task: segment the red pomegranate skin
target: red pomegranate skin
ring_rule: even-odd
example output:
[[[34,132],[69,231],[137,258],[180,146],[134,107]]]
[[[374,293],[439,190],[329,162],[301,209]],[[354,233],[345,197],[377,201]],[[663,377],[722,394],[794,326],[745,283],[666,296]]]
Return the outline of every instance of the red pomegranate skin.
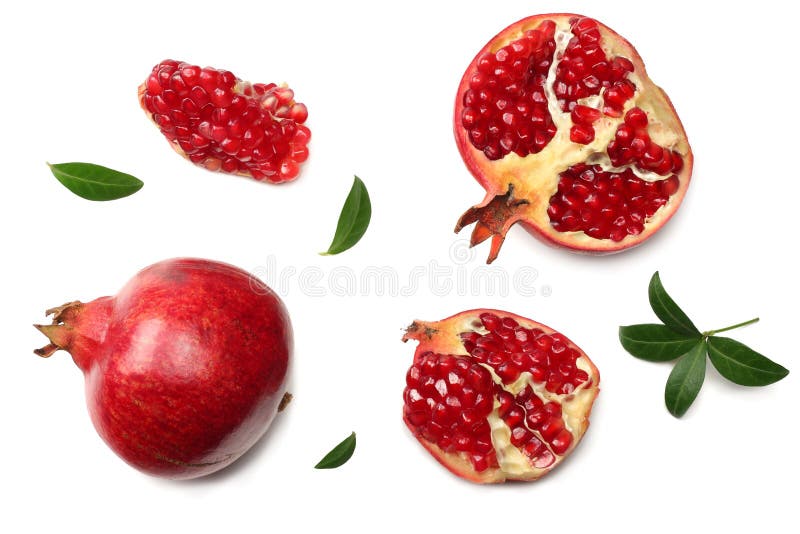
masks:
[[[234,462],[264,434],[277,412],[285,390],[292,348],[292,332],[287,312],[279,297],[260,281],[234,266],[200,259],[176,259],[160,262],[141,271],[124,286],[116,297],[104,297],[85,304],[73,304],[60,308],[61,324],[45,332],[57,347],[68,350],[85,375],[85,392],[90,416],[100,436],[124,461],[148,474],[175,479],[188,479],[210,474]]]

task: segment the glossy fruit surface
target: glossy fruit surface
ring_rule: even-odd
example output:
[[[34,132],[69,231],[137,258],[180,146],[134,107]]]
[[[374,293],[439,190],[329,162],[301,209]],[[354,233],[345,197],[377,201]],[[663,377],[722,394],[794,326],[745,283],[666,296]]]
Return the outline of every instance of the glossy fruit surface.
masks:
[[[683,127],[667,95],[648,78],[643,61],[630,43],[602,23],[587,17],[570,14],[535,15],[514,23],[499,33],[477,54],[462,78],[456,98],[454,128],[457,145],[465,164],[487,193],[482,203],[468,210],[457,223],[456,232],[473,223],[472,246],[492,238],[489,261],[495,260],[509,227],[518,223],[547,243],[585,253],[610,253],[636,246],[654,234],[673,215],[683,199],[691,177],[693,158]]]
[[[140,105],[176,151],[194,163],[209,170],[248,176],[260,181],[279,183],[290,181],[298,176],[301,164],[307,159],[310,131],[304,124],[309,114],[304,104],[295,102],[293,90],[286,86],[243,81],[228,71],[170,60],[165,60],[155,66],[145,81],[139,88]]]
[[[87,303],[73,302],[48,311],[53,314],[53,324],[37,326],[52,342],[36,352],[45,358],[61,348],[69,352],[85,377],[85,391],[89,414],[99,435],[125,462],[151,475],[179,479],[203,476],[228,466],[245,452],[267,431],[286,392],[287,375],[292,351],[292,333],[287,311],[278,297],[264,283],[232,265],[201,259],[173,259],[154,264],[135,275],[116,296],[99,298]]]
[[[404,341],[411,339],[418,341],[412,365],[407,373],[403,416],[405,423],[417,439],[434,457],[455,474],[473,482],[492,483],[508,480],[534,480],[551,471],[573,451],[587,429],[592,405],[599,391],[599,372],[586,354],[565,336],[540,323],[500,310],[469,310],[438,322],[415,321],[407,330]]]

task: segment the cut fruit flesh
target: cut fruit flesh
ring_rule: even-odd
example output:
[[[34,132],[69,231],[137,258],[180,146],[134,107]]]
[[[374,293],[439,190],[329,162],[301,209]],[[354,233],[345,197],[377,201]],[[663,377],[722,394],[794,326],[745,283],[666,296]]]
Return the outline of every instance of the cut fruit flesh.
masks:
[[[492,238],[489,262],[495,258],[508,229],[517,222],[547,243],[582,252],[609,253],[635,246],[656,232],[677,209],[689,184],[693,160],[684,130],[666,94],[647,77],[641,58],[627,41],[595,20],[577,15],[558,14],[529,17],[505,29],[481,50],[466,71],[457,94],[454,122],[456,142],[467,167],[487,192],[483,202],[467,211],[457,224],[456,231],[475,222],[471,245]],[[637,187],[616,189],[610,199],[605,195],[590,197],[591,192],[606,185],[589,183],[565,197],[563,181],[589,165],[601,182],[636,179],[649,195],[645,199]],[[655,199],[655,189],[647,182],[670,181],[670,185],[657,188],[664,198]]]
[[[419,341],[412,365],[407,374],[404,395],[404,420],[417,439],[445,466],[459,476],[481,483],[536,479],[547,473],[569,455],[584,434],[593,402],[599,390],[599,373],[586,354],[563,335],[539,323],[506,312],[494,310],[471,310],[438,322],[413,322],[403,340],[413,339]]]

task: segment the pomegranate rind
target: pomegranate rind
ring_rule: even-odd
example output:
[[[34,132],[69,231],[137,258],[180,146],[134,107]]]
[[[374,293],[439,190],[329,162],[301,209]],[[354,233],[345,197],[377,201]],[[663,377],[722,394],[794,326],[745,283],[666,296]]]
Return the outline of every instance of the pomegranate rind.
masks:
[[[517,222],[531,234],[547,244],[586,254],[610,254],[637,246],[656,233],[674,214],[682,202],[691,180],[693,156],[686,133],[671,101],[665,92],[649,79],[641,56],[625,38],[595,19],[601,35],[603,49],[609,57],[618,56],[626,57],[634,64],[634,71],[627,76],[637,87],[635,94],[625,105],[624,111],[637,106],[646,112],[650,121],[648,131],[655,142],[682,155],[683,167],[678,175],[679,188],[653,216],[648,218],[643,231],[637,235],[628,235],[620,241],[593,238],[581,231],[559,232],[552,227],[547,211],[549,200],[557,190],[558,174],[576,163],[585,162],[589,156],[604,151],[624,118],[604,116],[594,124],[595,138],[588,146],[570,141],[569,113],[552,115],[559,129],[542,152],[521,157],[513,152],[497,160],[490,160],[470,142],[466,128],[462,126],[461,119],[464,108],[463,96],[477,67],[478,60],[487,53],[492,53],[522,37],[526,31],[536,29],[543,21],[552,20],[560,31],[569,30],[571,18],[587,18],[579,14],[557,13],[530,16],[514,23],[497,34],[477,53],[462,77],[456,97],[453,122],[456,145],[468,170],[486,191],[485,199],[466,213],[488,207],[495,197],[506,194],[512,188],[516,199],[524,200],[507,219],[497,222],[500,239],[494,240],[488,263],[496,257],[505,234]],[[464,225],[459,223],[456,228],[457,233]],[[473,239],[472,246],[480,242]]]
[[[508,473],[500,467],[491,467],[483,471],[477,471],[465,454],[448,452],[424,437],[404,414],[403,420],[415,438],[437,461],[454,474],[469,481],[482,484],[500,483],[507,480],[526,481],[536,480],[548,473],[567,458],[579,443],[589,426],[591,412],[599,391],[600,374],[596,366],[581,348],[561,334],[568,345],[576,349],[580,354],[581,368],[587,370],[589,381],[572,395],[564,395],[562,404],[573,438],[572,443],[563,454],[555,455],[555,462],[544,468],[537,468],[531,465],[523,472]],[[414,321],[407,329],[402,341],[418,341],[414,356],[415,361],[423,354],[430,352],[470,357],[459,335],[463,332],[471,331],[481,324],[480,315],[486,313],[513,319],[525,328],[537,328],[549,335],[559,332],[541,323],[506,311],[490,309],[473,309],[456,314],[440,321]]]
[[[266,433],[285,401],[293,350],[293,334],[288,312],[280,298],[265,284],[247,272],[229,264],[196,258],[175,258],[150,265],[131,278],[115,296],[102,297],[86,303],[74,301],[46,311],[54,317],[51,325],[35,325],[51,343],[35,353],[46,358],[60,348],[68,352],[85,376],[86,404],[93,424],[100,437],[124,462],[149,475],[178,480],[197,478],[216,472],[236,461]]]

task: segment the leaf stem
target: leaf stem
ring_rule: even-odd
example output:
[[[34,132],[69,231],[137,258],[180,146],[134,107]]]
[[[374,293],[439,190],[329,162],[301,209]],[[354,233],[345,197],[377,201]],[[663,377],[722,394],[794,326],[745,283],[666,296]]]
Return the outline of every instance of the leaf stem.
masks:
[[[723,332],[735,329],[749,325],[755,323],[759,321],[759,317],[757,317],[750,320],[746,321],[730,326],[718,329],[703,332],[703,336],[706,337],[714,335]]]

